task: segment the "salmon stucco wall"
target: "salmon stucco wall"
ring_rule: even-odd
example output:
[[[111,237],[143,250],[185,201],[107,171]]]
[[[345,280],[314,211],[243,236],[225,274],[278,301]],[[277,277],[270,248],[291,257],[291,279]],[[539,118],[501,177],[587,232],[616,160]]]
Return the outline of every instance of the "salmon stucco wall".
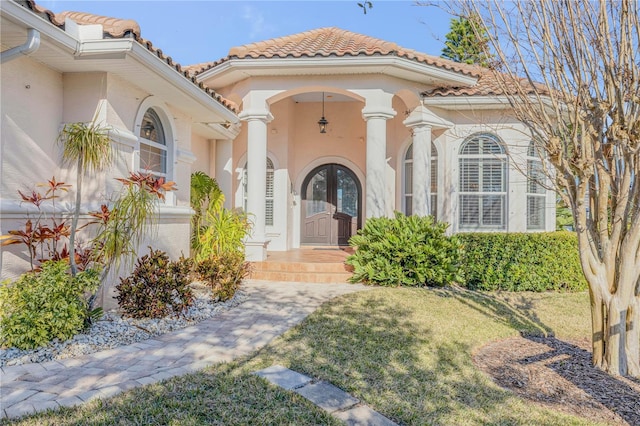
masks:
[[[0,224],[2,235],[23,225],[26,218],[25,206],[21,204],[16,190],[28,191],[53,176],[71,185],[75,184],[76,173],[74,166],[61,166],[61,147],[55,141],[64,123],[97,120],[110,128],[116,160],[112,168],[103,173],[93,174],[83,182],[83,213],[97,209],[101,203],[110,201],[121,186],[115,179],[137,170],[139,124],[135,122],[151,95],[117,76],[106,73],[60,73],[24,57],[3,64],[0,78],[2,93],[2,179],[0,186],[2,220]],[[147,245],[167,251],[172,258],[189,255],[189,242],[191,210],[189,206],[189,183],[192,166],[198,158],[192,152],[192,145],[199,149],[207,145],[207,141],[191,134],[191,117],[162,99],[157,99],[155,105],[163,110],[163,115],[170,123],[169,177],[177,182],[178,191],[168,194],[166,202],[160,203],[158,225],[141,246],[141,254],[145,253]],[[1,279],[13,278],[29,269],[28,255],[21,245],[15,245],[1,248]],[[72,211],[75,193],[73,187],[69,194],[57,201],[57,211]],[[111,297],[103,297],[104,307],[113,307],[115,302]],[[116,282],[114,278],[105,291],[110,294]],[[199,166],[209,163],[210,159],[203,158]]]

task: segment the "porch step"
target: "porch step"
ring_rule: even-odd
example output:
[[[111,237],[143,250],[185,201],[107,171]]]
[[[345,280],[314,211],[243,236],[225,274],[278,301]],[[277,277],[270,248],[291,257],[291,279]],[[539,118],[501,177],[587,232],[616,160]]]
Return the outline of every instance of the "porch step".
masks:
[[[338,260],[319,262],[315,258],[314,261],[299,261],[269,260],[261,262],[251,262],[252,270],[250,278],[260,280],[298,282],[331,283],[338,282],[342,283],[347,281],[352,275],[350,268],[344,262]]]

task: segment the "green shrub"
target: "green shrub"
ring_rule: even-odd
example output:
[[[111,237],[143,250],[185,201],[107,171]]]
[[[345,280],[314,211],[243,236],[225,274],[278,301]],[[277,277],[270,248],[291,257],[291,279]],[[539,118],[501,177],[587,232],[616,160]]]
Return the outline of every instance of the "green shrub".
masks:
[[[448,224],[435,222],[432,217],[406,216],[396,211],[395,218],[378,218],[368,219],[364,227],[350,241],[350,245],[357,248],[356,253],[348,257],[346,263],[355,269],[350,281],[389,286],[444,286],[460,279],[458,275],[459,261],[459,244],[456,237],[448,237],[444,234]]]
[[[135,318],[158,318],[166,316],[172,313],[182,313],[193,303],[193,295],[190,285],[191,262],[187,259],[182,258],[175,262],[170,261],[166,253],[159,250],[150,249],[150,253],[137,260],[135,269],[129,277],[122,279],[116,287],[119,293],[116,298],[120,307],[125,315]]]
[[[88,305],[84,297],[85,292],[95,291],[99,284],[99,273],[93,269],[80,272],[73,279],[68,272],[69,265],[63,261],[49,261],[42,264],[40,271],[25,273],[13,282],[5,282],[0,288],[0,341],[3,346],[14,346],[21,349],[31,349],[45,344],[55,338],[62,340],[69,339],[82,330],[89,317]]]
[[[226,251],[199,261],[196,267],[196,274],[211,287],[213,293],[213,297],[217,297],[223,301],[231,299],[239,287],[243,278],[247,276],[250,270],[249,263],[244,261],[244,255],[238,251]]]
[[[587,286],[580,264],[576,236],[569,232],[554,232],[550,233],[487,233],[459,234],[458,237],[463,245],[462,265],[467,288],[481,290],[529,291],[576,291],[585,290]]]
[[[229,210],[224,208],[224,202],[225,198],[216,181],[202,172],[196,172],[191,175],[191,206],[196,213],[192,219],[192,227],[193,233],[191,237],[194,258],[199,261],[209,258],[215,258],[222,253],[244,250],[243,240],[249,233],[250,225],[247,214],[240,210]]]

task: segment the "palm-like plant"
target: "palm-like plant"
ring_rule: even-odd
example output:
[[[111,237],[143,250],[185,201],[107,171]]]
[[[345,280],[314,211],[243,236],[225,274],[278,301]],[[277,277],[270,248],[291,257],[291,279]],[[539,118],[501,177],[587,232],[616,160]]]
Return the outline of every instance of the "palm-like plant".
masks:
[[[70,253],[69,257],[72,275],[75,276],[77,272],[77,266],[75,260],[75,240],[82,199],[82,186],[84,174],[88,172],[94,173],[107,169],[113,162],[113,154],[108,128],[93,121],[89,123],[70,123],[65,125],[58,137],[58,142],[63,145],[63,160],[69,164],[75,164],[77,168],[76,197],[75,208],[71,227],[69,244]]]
[[[246,213],[239,211],[232,211],[224,208],[224,202],[225,198],[216,181],[205,173],[197,171],[191,175],[191,206],[195,212],[192,222],[192,246],[196,260],[200,261],[222,253],[235,251],[242,252],[242,240],[247,234],[250,226]]]
[[[206,212],[212,204],[216,205],[216,209],[221,209],[224,202],[224,196],[218,185],[216,180],[212,178],[202,171],[197,171],[191,174],[190,195],[190,204],[195,213],[192,219],[192,226],[191,245],[196,254],[200,251],[200,242],[201,236],[206,228]]]

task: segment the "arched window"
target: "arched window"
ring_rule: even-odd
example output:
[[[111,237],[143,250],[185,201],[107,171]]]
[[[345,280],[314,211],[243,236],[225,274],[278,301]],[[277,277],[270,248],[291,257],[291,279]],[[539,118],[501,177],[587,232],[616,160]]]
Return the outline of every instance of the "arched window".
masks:
[[[545,220],[545,211],[546,191],[543,185],[546,179],[541,158],[533,140],[529,144],[527,155],[527,230],[544,230],[546,225]]]
[[[140,169],[151,173],[159,177],[167,177],[167,155],[168,151],[167,147],[166,138],[162,123],[157,113],[153,108],[148,108],[144,115],[140,127]]]
[[[403,190],[404,194],[404,211],[406,215],[411,215],[413,210],[412,193],[413,189],[413,144],[410,144],[407,150],[404,159],[404,186]],[[431,186],[430,190],[431,194],[431,215],[435,218],[437,218],[437,214],[438,170],[438,153],[435,144],[431,143],[431,162],[430,166],[431,178]]]
[[[266,189],[265,198],[266,202],[265,209],[265,226],[273,226],[274,222],[274,165],[271,159],[267,158],[266,163]],[[247,211],[247,165],[246,162],[243,171],[243,178],[242,182],[243,186],[243,202],[244,210]]]
[[[488,134],[481,134],[473,136],[465,141],[461,148],[459,158],[459,228],[463,230],[485,229],[506,230],[507,159],[504,148],[496,136]]]

